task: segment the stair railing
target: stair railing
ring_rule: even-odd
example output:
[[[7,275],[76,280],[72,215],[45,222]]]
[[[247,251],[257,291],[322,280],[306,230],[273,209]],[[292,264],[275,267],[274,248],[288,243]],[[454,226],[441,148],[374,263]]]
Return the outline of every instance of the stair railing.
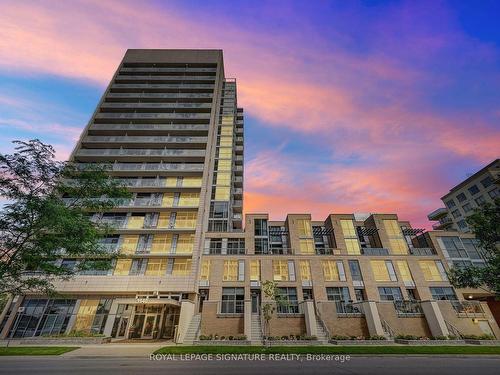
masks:
[[[329,341],[330,340],[332,336],[330,332],[321,315],[320,310],[318,304],[320,302],[314,301],[314,308],[317,320],[316,318],[316,321],[320,320],[319,321],[320,323],[327,336],[327,340]]]

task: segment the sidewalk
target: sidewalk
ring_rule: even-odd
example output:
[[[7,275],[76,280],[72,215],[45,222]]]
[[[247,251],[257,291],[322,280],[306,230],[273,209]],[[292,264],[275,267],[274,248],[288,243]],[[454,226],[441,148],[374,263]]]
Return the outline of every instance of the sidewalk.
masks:
[[[147,357],[156,350],[162,347],[169,345],[169,343],[158,343],[116,344],[110,343],[112,344],[90,345],[81,346],[79,349],[61,355],[61,357],[140,357],[145,358]]]

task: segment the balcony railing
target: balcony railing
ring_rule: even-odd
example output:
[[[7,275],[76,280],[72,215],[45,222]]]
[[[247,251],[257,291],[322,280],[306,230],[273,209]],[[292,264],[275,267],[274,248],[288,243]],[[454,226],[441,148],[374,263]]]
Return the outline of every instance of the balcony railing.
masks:
[[[205,150],[188,150],[154,149],[82,149],[77,152],[77,156],[114,156],[112,157],[121,156],[125,157],[136,156],[144,156],[175,157],[205,157]]]
[[[93,142],[116,143],[207,143],[207,137],[196,137],[174,136],[86,136],[83,140],[83,142]]]
[[[397,300],[393,301],[395,309],[397,313],[398,317],[408,317],[423,316],[423,311],[421,305],[419,301],[405,300]]]
[[[110,171],[176,171],[199,172],[203,172],[203,164],[195,164],[173,163],[116,163],[106,165],[106,169]],[[80,168],[84,169],[87,164],[85,163],[79,163]]]
[[[364,316],[364,312],[362,308],[361,304],[350,303],[345,301],[335,301],[336,311],[338,316],[343,317],[359,317]]]
[[[212,84],[172,84],[174,83],[168,84],[151,84],[147,83],[143,84],[124,84],[114,83],[111,87],[111,89],[140,89],[138,90],[147,89],[177,89],[194,90],[198,89],[203,90],[203,89],[208,90],[213,90],[215,86]]]
[[[108,124],[100,123],[98,124],[92,124],[90,129],[95,131],[99,130],[114,131],[156,131],[175,132],[173,131],[186,132],[194,131],[201,132],[205,132],[209,130],[209,125],[201,124]]]
[[[484,316],[485,313],[481,304],[479,301],[464,301],[452,300],[450,302],[457,313],[456,315],[469,317],[470,316],[474,317],[475,316]]]
[[[410,248],[410,254],[416,256],[431,256],[436,255],[436,252],[431,248]]]
[[[316,247],[315,251],[317,255],[331,255],[338,254],[339,252],[339,250],[334,248],[320,248]]]
[[[193,72],[216,72],[216,68],[209,68],[187,67],[180,68],[170,67],[133,67],[135,68],[129,67],[124,67],[120,69],[120,72],[182,72],[186,73]]]
[[[212,103],[180,103],[176,102],[172,103],[166,103],[146,102],[148,103],[140,102],[136,103],[120,102],[106,102],[101,104],[101,108],[138,108],[171,109],[183,108],[190,109],[203,109],[201,108],[209,109],[212,107]]]
[[[206,120],[210,119],[210,113],[131,113],[126,113],[102,112],[95,115],[95,119],[204,119]]]
[[[115,82],[134,81],[214,81],[216,76],[184,76],[162,75],[128,75],[120,74],[115,77]]]
[[[186,92],[180,93],[153,93],[155,92],[147,93],[138,92],[134,93],[123,93],[111,92],[106,95],[106,98],[128,98],[163,99],[188,98],[187,99],[193,98],[191,99],[207,99],[212,98],[213,94],[211,93],[190,93]]]
[[[374,256],[384,256],[389,255],[389,250],[385,248],[362,248],[361,251],[363,255]]]

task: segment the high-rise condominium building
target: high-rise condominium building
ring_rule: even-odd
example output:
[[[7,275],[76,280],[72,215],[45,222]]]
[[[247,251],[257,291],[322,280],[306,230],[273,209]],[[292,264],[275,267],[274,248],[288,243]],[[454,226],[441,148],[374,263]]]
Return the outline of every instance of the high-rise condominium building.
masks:
[[[77,163],[106,163],[112,176],[124,181],[134,197],[102,215],[94,215],[94,220],[108,222],[116,228],[115,234],[103,239],[103,246],[122,255],[108,272],[87,271],[70,280],[56,283],[59,297],[36,295],[13,296],[0,316],[2,337],[18,338],[83,331],[103,334],[114,339],[170,339],[187,344],[203,336],[231,338],[245,336],[250,342],[259,342],[264,334],[274,336],[317,336],[321,341],[337,335],[352,336],[393,336],[400,333],[428,336],[490,333],[500,337],[500,333],[487,304],[480,301],[468,301],[448,283],[442,249],[458,235],[454,232],[425,232],[391,214],[354,215],[350,214],[331,214],[323,221],[315,221],[307,214],[288,215],[285,221],[270,221],[267,214],[248,214],[242,223],[243,163],[243,110],[237,107],[236,80],[225,78],[221,50],[128,50],[70,158]],[[275,281],[286,303],[278,304],[270,324],[263,321],[261,305],[275,303],[262,289],[265,281]],[[468,234],[463,242],[471,252],[478,247]],[[61,263],[72,268],[78,260],[65,257]]]

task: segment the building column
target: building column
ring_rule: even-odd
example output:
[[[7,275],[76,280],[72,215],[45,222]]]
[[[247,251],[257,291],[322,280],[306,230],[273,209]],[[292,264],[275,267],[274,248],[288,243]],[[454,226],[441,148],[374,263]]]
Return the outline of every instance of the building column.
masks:
[[[119,299],[114,299],[110,308],[110,309],[105,325],[103,333],[106,337],[110,337],[113,327],[116,316],[117,311],[119,304]]]
[[[175,339],[175,343],[183,343],[186,334],[192,319],[194,315],[195,307],[195,303],[190,300],[182,300],[181,304],[179,320],[177,331],[177,336]]]
[[[9,308],[13,301],[14,296],[10,294],[9,293],[7,300],[7,301],[0,315],[0,323],[2,322],[9,309]]]
[[[17,296],[16,295],[17,299],[16,301],[14,297],[15,302],[11,302],[15,304],[14,305],[12,309],[11,314],[8,319],[3,329],[0,333],[0,339],[4,339],[7,338],[9,331],[17,316],[19,307],[21,307],[21,305],[24,299],[24,296]]]
[[[252,316],[252,304],[251,300],[245,300],[244,303],[244,334],[247,338],[247,340],[252,340],[253,338],[251,334],[252,332],[251,324]]]
[[[65,332],[66,334],[70,333],[73,329],[75,322],[77,318],[78,313],[81,301],[81,299],[77,299],[74,307],[73,312],[68,322],[68,324]]]
[[[433,337],[440,336],[449,336],[449,331],[445,321],[440,310],[437,302],[433,300],[427,301],[421,301],[421,306],[428,324],[431,333]]]
[[[310,300],[308,300],[303,302],[304,314],[305,319],[306,331],[307,335],[312,336],[317,336],[318,334],[316,315],[314,305],[314,301]]]
[[[377,306],[375,301],[363,301],[362,305],[370,336],[378,335],[383,337],[385,333],[383,329],[380,317]]]

